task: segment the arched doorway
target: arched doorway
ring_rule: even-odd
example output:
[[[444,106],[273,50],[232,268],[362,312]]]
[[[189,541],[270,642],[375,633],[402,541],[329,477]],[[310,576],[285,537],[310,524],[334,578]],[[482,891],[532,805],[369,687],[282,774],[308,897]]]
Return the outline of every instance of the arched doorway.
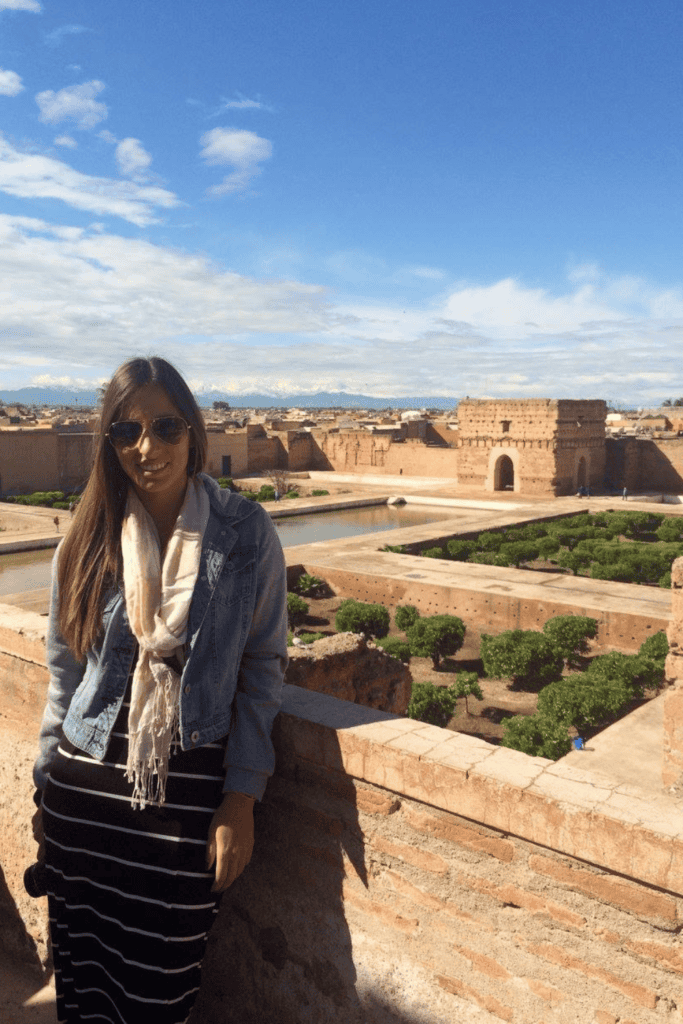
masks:
[[[494,490],[514,490],[514,468],[512,460],[509,456],[503,455],[496,462],[494,477]]]
[[[579,460],[577,470],[577,489],[586,486],[587,480],[586,458],[582,456]]]

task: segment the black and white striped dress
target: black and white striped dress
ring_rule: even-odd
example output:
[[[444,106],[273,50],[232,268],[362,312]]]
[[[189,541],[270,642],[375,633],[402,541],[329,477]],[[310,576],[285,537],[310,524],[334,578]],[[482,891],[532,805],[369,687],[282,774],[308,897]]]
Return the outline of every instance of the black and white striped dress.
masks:
[[[99,763],[63,738],[42,798],[48,874],[50,923],[54,953],[58,1021],[62,1024],[89,1021],[117,1024],[184,1024],[197,995],[207,935],[217,913],[220,896],[209,891],[214,877],[205,867],[206,840],[212,815],[222,798],[224,748],[220,742],[172,755],[164,806],[133,810],[130,801],[132,786],[125,778],[129,690],[114,729],[104,762]]]

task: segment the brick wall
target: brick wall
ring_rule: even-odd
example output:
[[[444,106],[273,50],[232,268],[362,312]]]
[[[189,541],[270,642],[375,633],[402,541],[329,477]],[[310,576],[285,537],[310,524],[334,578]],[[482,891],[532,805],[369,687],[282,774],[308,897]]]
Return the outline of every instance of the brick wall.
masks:
[[[224,456],[229,456],[231,461],[230,476],[239,477],[248,474],[248,452],[247,435],[245,431],[230,431],[220,433],[209,432],[207,436],[208,442],[206,472],[216,478],[223,475],[222,469]]]
[[[49,430],[36,430],[16,431],[0,431],[0,493],[28,493],[38,490],[61,489],[59,485],[59,466],[58,445],[67,440],[65,436]]]

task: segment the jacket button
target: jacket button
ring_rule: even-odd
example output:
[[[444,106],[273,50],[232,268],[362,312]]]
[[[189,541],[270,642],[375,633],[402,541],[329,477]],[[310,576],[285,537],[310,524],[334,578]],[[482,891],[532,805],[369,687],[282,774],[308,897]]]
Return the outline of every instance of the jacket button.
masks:
[[[191,686],[189,684],[185,686],[184,690],[185,694],[189,694],[191,690]]]
[[[197,743],[199,739],[199,733],[198,731],[194,731],[191,735],[191,739],[192,743]]]

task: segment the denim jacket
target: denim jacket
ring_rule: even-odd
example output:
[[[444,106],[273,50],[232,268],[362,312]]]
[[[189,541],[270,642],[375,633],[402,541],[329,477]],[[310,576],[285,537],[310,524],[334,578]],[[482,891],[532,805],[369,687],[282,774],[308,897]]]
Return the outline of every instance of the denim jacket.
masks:
[[[210,498],[210,514],[202,545],[200,567],[189,611],[185,662],[181,679],[180,712],[180,738],[183,751],[227,736],[224,791],[242,792],[260,799],[274,767],[274,753],[270,735],[279,706],[282,680],[287,663],[286,571],[281,544],[268,514],[258,505],[222,488],[202,473],[201,478]],[[62,735],[98,760],[102,761],[123,699],[137,644],[129,626],[122,587],[113,591],[104,604],[102,634],[83,662],[77,661],[58,632],[58,551],[55,555],[47,646],[47,658],[50,680],[40,736],[40,752],[33,771],[37,789],[43,790]]]

